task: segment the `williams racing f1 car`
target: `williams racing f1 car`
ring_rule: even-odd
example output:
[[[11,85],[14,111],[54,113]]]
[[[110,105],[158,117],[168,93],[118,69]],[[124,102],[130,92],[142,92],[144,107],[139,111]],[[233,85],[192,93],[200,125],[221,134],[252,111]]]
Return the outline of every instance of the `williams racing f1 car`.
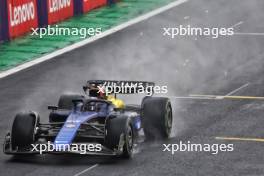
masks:
[[[137,93],[139,87],[146,89],[153,89],[154,83],[150,82],[128,81],[90,80],[83,88],[86,93],[82,95],[76,94],[69,94],[61,95],[57,106],[47,106],[50,111],[49,118],[49,123],[40,123],[40,117],[38,113],[32,111],[19,113],[15,117],[11,131],[6,134],[3,150],[5,154],[17,155],[22,154],[39,154],[45,144],[52,144],[54,147],[45,147],[41,153],[75,153],[80,154],[101,155],[120,156],[126,158],[131,158],[133,152],[133,148],[140,130],[143,129],[146,140],[153,140],[158,136],[164,139],[169,138],[172,128],[172,121],[173,121],[171,104],[169,98],[161,97],[145,96],[140,105],[124,105],[122,100],[117,99],[116,94],[106,95],[102,89],[106,84],[116,86],[133,85],[133,91],[130,90],[129,94]],[[95,144],[96,147],[87,147],[84,154],[78,146],[82,144]],[[73,144],[77,144],[77,147],[73,151]],[[51,148],[54,150],[47,150]]]

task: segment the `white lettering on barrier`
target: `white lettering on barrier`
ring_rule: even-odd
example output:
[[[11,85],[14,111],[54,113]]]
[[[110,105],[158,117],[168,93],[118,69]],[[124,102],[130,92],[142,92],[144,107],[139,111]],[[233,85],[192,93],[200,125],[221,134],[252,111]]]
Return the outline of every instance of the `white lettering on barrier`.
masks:
[[[12,7],[12,6],[11,2],[9,5],[10,21],[11,27],[13,27],[25,22],[32,20],[35,18],[35,9],[34,4],[33,2],[29,2],[21,5]]]
[[[71,3],[71,0],[49,0],[49,12],[51,13],[56,12],[64,8],[69,7],[70,7]]]

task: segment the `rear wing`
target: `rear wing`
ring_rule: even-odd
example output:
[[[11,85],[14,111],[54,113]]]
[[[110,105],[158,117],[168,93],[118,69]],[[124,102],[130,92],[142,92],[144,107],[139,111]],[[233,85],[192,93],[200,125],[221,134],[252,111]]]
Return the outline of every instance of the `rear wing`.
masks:
[[[145,93],[153,92],[153,88],[154,88],[155,84],[154,82],[140,81],[136,81],[118,80],[89,80],[83,88],[85,92],[91,87],[93,86],[94,87],[103,88],[109,94],[131,94],[142,93],[147,92]]]

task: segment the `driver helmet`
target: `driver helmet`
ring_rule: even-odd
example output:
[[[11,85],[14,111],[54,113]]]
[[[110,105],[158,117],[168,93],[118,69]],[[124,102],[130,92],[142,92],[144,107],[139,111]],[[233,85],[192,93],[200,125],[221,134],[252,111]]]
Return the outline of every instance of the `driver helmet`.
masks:
[[[106,95],[104,89],[95,84],[90,84],[88,90],[89,88],[89,96],[92,97],[103,99],[107,98],[106,97]]]

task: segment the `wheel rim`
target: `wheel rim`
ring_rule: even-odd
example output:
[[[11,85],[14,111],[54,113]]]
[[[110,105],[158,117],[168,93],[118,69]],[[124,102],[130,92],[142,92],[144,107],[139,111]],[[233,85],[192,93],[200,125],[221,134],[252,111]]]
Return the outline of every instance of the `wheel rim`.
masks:
[[[170,132],[171,134],[172,124],[172,112],[170,106],[168,106],[165,119],[165,126],[167,135],[169,138]]]
[[[133,147],[133,133],[131,127],[129,126],[127,134],[127,146],[129,151],[131,151]]]

